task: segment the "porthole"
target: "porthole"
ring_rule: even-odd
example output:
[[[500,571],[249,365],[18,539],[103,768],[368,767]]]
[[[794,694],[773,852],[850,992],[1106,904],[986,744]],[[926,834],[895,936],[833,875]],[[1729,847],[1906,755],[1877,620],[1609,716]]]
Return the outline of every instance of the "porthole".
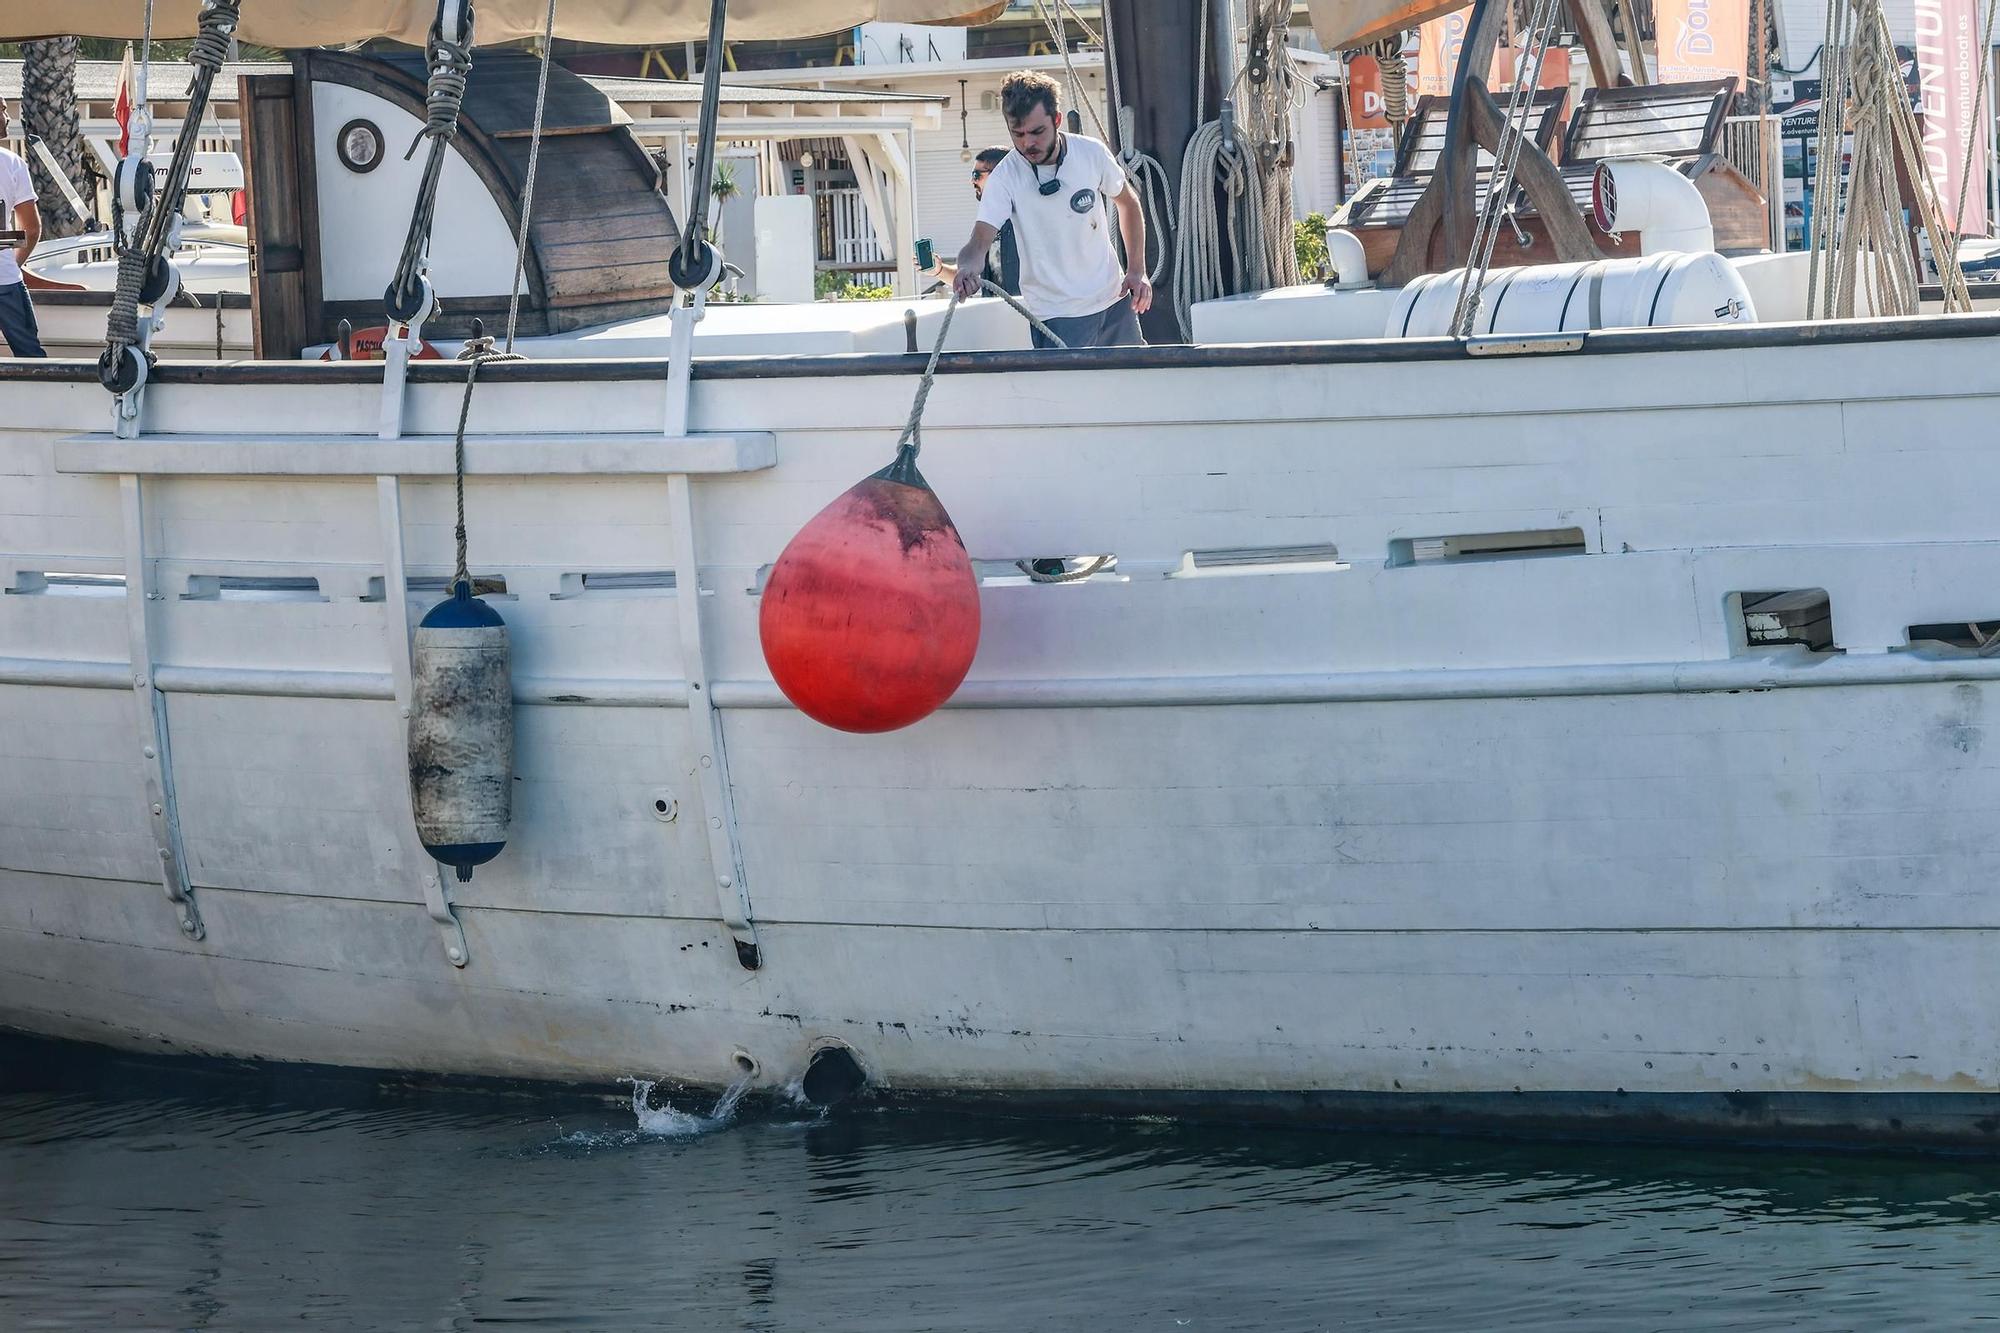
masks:
[[[380,128],[366,118],[357,118],[346,123],[340,130],[336,140],[337,155],[342,164],[354,173],[367,173],[379,166],[384,156],[384,140]]]

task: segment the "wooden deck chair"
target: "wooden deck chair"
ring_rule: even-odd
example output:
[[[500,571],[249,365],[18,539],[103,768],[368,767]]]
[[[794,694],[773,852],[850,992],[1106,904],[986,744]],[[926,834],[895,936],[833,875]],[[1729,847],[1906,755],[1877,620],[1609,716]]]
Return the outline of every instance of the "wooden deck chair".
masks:
[[[1395,253],[1405,224],[1430,182],[1446,144],[1449,98],[1429,95],[1420,98],[1400,140],[1391,175],[1367,182],[1335,217],[1334,224],[1351,230],[1362,240],[1371,272],[1379,271]],[[1532,106],[1532,140],[1544,153],[1553,148],[1567,98],[1566,89],[1536,91]],[[1490,183],[1493,155],[1480,147],[1475,158],[1477,208],[1483,206]]]
[[[1574,202],[1587,218],[1591,212],[1592,184],[1598,164],[1608,159],[1642,156],[1661,157],[1692,181],[1708,205],[1718,250],[1726,252],[1757,251],[1768,247],[1769,226],[1765,200],[1754,184],[1720,154],[1724,124],[1734,92],[1733,79],[1699,82],[1589,89],[1582,98],[1565,140],[1561,174]],[[1636,248],[1599,235],[1599,244],[1610,253],[1636,252]]]

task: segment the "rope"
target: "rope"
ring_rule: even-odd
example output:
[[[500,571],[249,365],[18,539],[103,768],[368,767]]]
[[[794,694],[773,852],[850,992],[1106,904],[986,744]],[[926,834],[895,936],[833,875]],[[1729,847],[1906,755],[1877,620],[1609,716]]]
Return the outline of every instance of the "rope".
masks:
[[[140,87],[148,90],[150,66],[150,52],[153,34],[154,18],[154,0],[146,0],[140,64]],[[146,148],[142,144],[142,154]]]
[[[424,139],[431,143],[406,236],[384,301],[393,321],[395,309],[409,309],[420,299],[429,241],[435,214],[438,185],[447,152],[457,133],[459,115],[472,62],[472,10],[468,5],[462,13],[463,41],[446,40],[440,27],[433,25],[427,45],[427,122],[410,145],[404,160],[408,162]]]
[[[897,442],[898,457],[914,461],[921,449],[921,423],[924,410],[933,385],[936,368],[954,315],[961,299],[954,288],[933,347],[929,355],[909,416]],[[999,297],[1020,314],[1038,331],[1058,348],[1068,347],[1045,323],[1035,316],[1018,300],[992,281],[982,278],[981,285],[989,293]]]
[[[1117,112],[1120,144],[1119,159],[1127,177],[1128,187],[1134,189],[1148,218],[1147,236],[1158,240],[1158,258],[1149,270],[1149,280],[1157,285],[1172,263],[1178,222],[1171,185],[1163,165],[1156,157],[1133,148],[1134,112],[1130,106],[1120,105]]]
[[[1863,284],[1875,315],[1913,315],[1919,307],[1919,277],[1910,247],[1910,230],[1904,223],[1899,177],[1911,183],[1913,220],[1928,238],[1943,285],[1946,310],[1970,310],[1970,296],[1957,256],[1957,235],[1944,221],[1943,205],[1923,155],[1894,44],[1880,0],[1828,0],[1819,161],[1809,275],[1808,316],[1852,318]],[[1843,118],[1851,128],[1853,147],[1845,197],[1841,195],[1839,166]]]
[[[1508,207],[1519,162],[1528,140],[1527,125],[1557,17],[1561,12],[1556,0],[1537,0],[1527,30],[1525,55],[1532,53],[1532,69],[1516,73],[1485,204],[1476,223],[1472,247],[1460,285],[1451,328],[1453,337],[1470,337],[1502,223],[1501,219]]]
[[[558,0],[549,0],[544,28],[538,86],[532,125],[530,147],[517,240],[517,249],[507,318],[505,350],[511,354],[514,346],[521,290],[543,130],[547,88],[552,57],[552,38]]]
[[[1295,284],[1298,280],[1296,250],[1292,242],[1292,196],[1289,166],[1280,160],[1288,144],[1290,111],[1301,96],[1302,79],[1283,42],[1291,12],[1284,0],[1253,0],[1250,21],[1254,46],[1261,42],[1269,52],[1262,77],[1254,76],[1249,61],[1224,92],[1225,101],[1242,92],[1234,145],[1224,142],[1220,120],[1200,123],[1183,154],[1174,284],[1175,311],[1183,337],[1192,338],[1191,307],[1197,302],[1226,294]],[[1208,24],[1203,21],[1197,71],[1205,71]],[[1226,234],[1231,258],[1230,273],[1223,273],[1222,250]],[[1204,86],[1197,93],[1197,121],[1205,108]],[[1219,187],[1225,197],[1221,210],[1216,209],[1214,195]]]
[[[922,447],[921,432],[922,417],[935,380],[935,372],[960,298],[954,289],[927,361],[909,416],[897,442],[896,463],[914,463]],[[1100,572],[1115,561],[1115,556],[1098,556],[1075,570],[1038,571],[1033,560],[1021,559],[1015,565],[1033,581],[1043,583],[1078,581]],[[1048,326],[1011,295],[989,280],[982,279],[982,287],[989,293],[1002,299],[1059,349],[1067,346]],[[460,560],[463,568],[463,537],[461,531]]]
[[[544,123],[547,87],[552,59],[552,42],[557,0],[549,0],[543,33],[539,76],[519,227],[513,281],[508,310],[505,349],[495,351],[493,338],[482,334],[468,340],[458,359],[470,363],[455,436],[454,457],[456,516],[456,562],[453,582],[463,582],[470,593],[465,498],[465,434],[475,386],[481,367],[490,363],[527,360],[514,351],[520,296]],[[453,111],[453,134],[457,117]]]
[[[495,351],[491,337],[480,336],[469,340],[457,359],[470,363],[455,434],[454,458],[456,514],[455,538],[456,544],[456,560],[453,584],[464,582],[470,592],[472,582],[469,573],[465,497],[466,454],[465,437],[474,388],[481,368],[487,363],[526,361],[526,356],[510,351]]]
[[[1376,45],[1375,54],[1380,72],[1385,116],[1399,135],[1409,116],[1407,66],[1402,55],[1402,33],[1380,40]]]
[[[116,187],[113,191],[113,248],[118,257],[117,284],[107,322],[107,348],[100,360],[100,379],[108,386],[123,367],[127,352],[144,342],[139,315],[140,293],[155,262],[163,256],[169,235],[182,206],[202,119],[210,100],[213,83],[224,62],[238,21],[241,0],[207,0],[199,18],[199,30],[187,57],[195,69],[187,97],[187,107],[166,174],[127,241],[124,214]],[[148,0],[142,49],[149,69],[153,8],[152,0]],[[141,158],[147,146],[140,144]]]
[[[1015,562],[1016,567],[1033,582],[1048,584],[1076,582],[1086,580],[1114,566],[1117,556],[1108,554],[1088,558],[1074,569],[1066,568],[1055,571],[1037,569],[1037,565],[1046,561],[1054,564],[1060,558],[1049,557],[1034,559],[1023,558]]]

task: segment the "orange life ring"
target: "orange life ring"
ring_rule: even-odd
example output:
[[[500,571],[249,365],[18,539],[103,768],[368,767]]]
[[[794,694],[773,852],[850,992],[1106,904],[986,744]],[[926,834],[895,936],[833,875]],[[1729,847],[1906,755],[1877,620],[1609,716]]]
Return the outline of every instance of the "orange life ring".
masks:
[[[378,361],[384,359],[383,345],[390,333],[385,325],[352,330],[349,336],[347,359],[359,361]],[[412,355],[413,360],[445,360],[443,353],[426,340],[420,340],[417,350]],[[321,354],[320,361],[339,360],[337,344]]]

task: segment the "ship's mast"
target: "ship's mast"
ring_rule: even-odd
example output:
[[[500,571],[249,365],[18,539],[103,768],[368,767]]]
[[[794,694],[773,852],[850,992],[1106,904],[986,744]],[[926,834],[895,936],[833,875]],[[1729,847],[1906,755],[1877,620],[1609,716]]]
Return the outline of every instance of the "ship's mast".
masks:
[[[1212,111],[1221,100],[1212,51],[1217,34],[1211,31],[1210,60],[1198,70],[1201,24],[1209,21],[1213,0],[1104,0],[1103,14],[1116,67],[1116,83],[1123,101],[1132,108],[1135,145],[1164,165],[1173,197],[1179,198],[1184,151],[1197,126],[1197,100]],[[1149,343],[1182,341],[1174,313],[1173,275],[1170,268],[1156,285],[1153,306],[1141,323]],[[1112,107],[1112,119],[1116,123],[1118,107]],[[1163,218],[1152,225],[1165,226]]]

